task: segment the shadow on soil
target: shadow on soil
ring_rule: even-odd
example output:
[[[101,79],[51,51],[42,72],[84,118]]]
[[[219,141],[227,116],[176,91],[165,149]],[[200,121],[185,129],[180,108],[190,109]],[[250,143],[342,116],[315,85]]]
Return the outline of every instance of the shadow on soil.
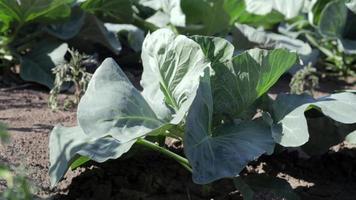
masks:
[[[293,186],[296,193],[304,200],[351,200],[355,199],[356,193],[356,149],[343,149],[338,152],[329,151],[328,153],[318,156],[313,156],[309,158],[300,158],[297,151],[290,152],[286,151],[273,156],[264,156],[256,162],[251,165],[255,169],[263,163],[263,171],[271,176],[278,176],[287,180]]]
[[[60,191],[67,194],[56,195],[53,199],[73,199],[80,200],[89,199],[93,200],[102,199],[159,200],[179,200],[183,199],[194,200],[205,200],[209,199],[220,200],[240,200],[241,198],[238,192],[236,192],[232,184],[229,180],[222,180],[208,186],[204,187],[197,185],[192,182],[190,174],[178,164],[171,160],[154,153],[142,153],[137,156],[120,160],[113,160],[106,163],[100,164],[89,163],[83,173],[79,176],[73,179],[72,184],[65,191]],[[289,152],[285,151],[279,154],[271,156],[263,156],[257,161],[253,163],[248,167],[257,168],[263,163],[263,170],[270,176],[281,176],[288,181],[295,188],[295,192],[304,200],[348,200],[355,199],[356,193],[356,150],[352,149],[344,149],[337,152],[330,151],[324,155],[311,157],[307,159],[300,158],[297,151]]]
[[[154,153],[141,153],[139,155],[126,159],[114,160],[101,164],[95,164],[89,167],[79,176],[73,179],[71,185],[67,188],[66,195],[57,195],[53,199],[100,200],[98,199],[112,200],[116,199],[145,200],[201,200],[206,199],[223,200],[241,200],[240,195],[234,191],[233,183],[228,180],[223,180],[205,187],[200,186],[193,183],[189,172],[187,171],[174,161]]]

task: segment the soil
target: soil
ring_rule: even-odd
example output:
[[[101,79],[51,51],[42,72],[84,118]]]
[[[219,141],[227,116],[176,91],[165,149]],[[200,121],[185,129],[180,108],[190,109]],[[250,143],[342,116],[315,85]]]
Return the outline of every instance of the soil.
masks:
[[[49,162],[48,157],[48,137],[53,126],[60,123],[66,126],[72,126],[76,124],[76,115],[74,110],[53,112],[47,107],[48,90],[33,84],[22,87],[5,87],[0,85],[0,121],[6,123],[11,136],[11,142],[0,147],[0,162],[10,167],[16,174],[25,175],[36,189],[35,194],[42,199],[74,199],[78,200],[85,199],[95,200],[104,199],[160,200],[166,199],[170,200],[179,199],[199,200],[204,199],[225,200],[242,199],[240,193],[235,190],[230,180],[222,180],[207,186],[196,185],[192,182],[190,174],[177,163],[153,152],[142,151],[133,157],[127,156],[121,159],[111,161],[101,164],[88,162],[85,166],[69,172],[56,188],[50,188],[48,172]],[[287,180],[297,194],[303,199],[321,200],[332,199],[346,200],[356,199],[356,150],[340,144],[339,147],[322,155],[305,158],[300,157],[297,151],[284,151],[275,155],[262,157],[248,166],[243,174],[263,173]],[[316,96],[322,96],[331,91],[339,89],[339,83],[327,81],[317,91]],[[272,92],[288,91],[289,77],[283,77]],[[258,195],[258,199],[275,199],[268,194]],[[138,76],[131,74],[131,77],[137,85]],[[355,85],[343,84],[349,88],[355,89]],[[0,190],[4,190],[5,184],[0,182]]]

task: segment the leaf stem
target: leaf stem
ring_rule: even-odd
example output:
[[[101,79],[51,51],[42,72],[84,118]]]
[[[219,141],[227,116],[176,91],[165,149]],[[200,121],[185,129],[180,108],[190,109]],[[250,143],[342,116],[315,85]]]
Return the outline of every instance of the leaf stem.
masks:
[[[192,172],[192,169],[187,159],[171,151],[147,140],[142,138],[139,138],[136,143],[151,149],[160,153],[164,154],[164,155],[174,159],[175,160],[179,163],[185,168],[189,171]]]
[[[318,44],[318,43],[315,39],[315,38],[308,34],[305,34],[305,36],[310,43],[314,46],[316,47],[321,51],[327,56],[331,58],[335,58],[334,57],[333,53],[329,50],[325,48]]]

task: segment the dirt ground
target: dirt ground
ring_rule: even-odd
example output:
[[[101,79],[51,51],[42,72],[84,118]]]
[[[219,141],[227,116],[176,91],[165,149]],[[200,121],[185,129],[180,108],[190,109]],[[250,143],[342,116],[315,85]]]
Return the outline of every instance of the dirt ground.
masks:
[[[240,193],[234,191],[233,184],[228,180],[222,180],[209,186],[203,187],[192,183],[190,174],[173,161],[152,152],[142,152],[135,156],[112,161],[102,164],[90,163],[86,166],[68,173],[63,181],[56,188],[50,189],[48,170],[49,163],[48,146],[48,136],[54,125],[60,123],[66,126],[72,126],[76,124],[76,118],[75,111],[62,111],[52,112],[47,105],[48,91],[36,85],[29,85],[23,88],[15,88],[0,86],[0,121],[6,123],[11,134],[11,142],[6,145],[0,146],[0,161],[10,167],[18,174],[23,174],[27,176],[32,184],[36,189],[36,195],[43,199],[90,199],[94,200],[105,199],[129,199],[135,200],[143,199],[154,200],[167,199],[171,200],[180,199],[198,200],[203,199],[225,200],[241,199]],[[316,200],[336,199],[341,200],[356,199],[356,149],[340,147],[337,152],[331,151],[323,155],[309,158],[299,158],[297,151],[287,151],[271,156],[264,156],[247,167],[244,173],[265,173],[272,176],[277,176],[288,181],[294,190],[300,195],[301,199]],[[333,90],[337,90],[339,84],[334,82],[327,82],[317,91],[317,96],[322,96]],[[287,91],[289,78],[285,76],[271,92]],[[349,84],[348,87],[355,88],[355,84]],[[272,199],[267,196],[258,199]],[[0,189],[5,187],[0,183]]]

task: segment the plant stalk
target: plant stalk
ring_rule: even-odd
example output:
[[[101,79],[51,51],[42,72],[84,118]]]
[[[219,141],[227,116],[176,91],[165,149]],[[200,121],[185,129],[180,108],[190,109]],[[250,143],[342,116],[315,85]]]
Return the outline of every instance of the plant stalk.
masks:
[[[192,172],[192,169],[187,159],[171,151],[147,140],[142,138],[139,138],[136,143],[151,149],[160,153],[164,154],[164,155],[174,159],[175,160],[179,163],[185,168],[189,171]]]

